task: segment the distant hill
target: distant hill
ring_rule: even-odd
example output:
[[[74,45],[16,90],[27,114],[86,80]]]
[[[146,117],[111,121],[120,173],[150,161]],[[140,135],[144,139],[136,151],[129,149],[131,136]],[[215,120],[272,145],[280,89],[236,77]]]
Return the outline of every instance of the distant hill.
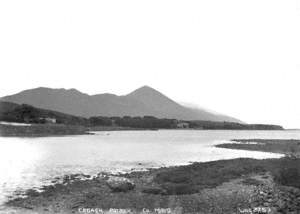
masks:
[[[27,104],[36,107],[56,111],[72,115],[84,117],[99,116],[104,116],[108,117],[115,116],[153,116],[159,118],[168,118],[184,120],[226,121],[242,123],[237,119],[228,116],[216,114],[205,110],[186,107],[174,101],[151,87],[144,86],[127,95],[119,96],[112,94],[107,94],[89,95],[81,92],[75,89],[54,89],[42,87],[23,91],[19,93],[1,98],[1,101],[10,102],[20,104]]]

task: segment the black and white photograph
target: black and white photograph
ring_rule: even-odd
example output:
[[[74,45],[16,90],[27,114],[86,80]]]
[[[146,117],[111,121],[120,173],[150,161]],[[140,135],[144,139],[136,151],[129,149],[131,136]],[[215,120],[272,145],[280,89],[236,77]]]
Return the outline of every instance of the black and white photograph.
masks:
[[[300,214],[300,0],[209,0],[150,0],[87,0],[0,0],[0,214]]]

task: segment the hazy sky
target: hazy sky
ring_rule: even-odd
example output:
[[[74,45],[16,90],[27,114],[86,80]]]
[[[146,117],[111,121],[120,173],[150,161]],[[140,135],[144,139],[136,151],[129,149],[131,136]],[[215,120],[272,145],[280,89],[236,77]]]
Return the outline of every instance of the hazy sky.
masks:
[[[109,92],[119,94],[125,94],[143,85],[149,85],[178,101],[194,103],[200,106],[233,116],[250,123],[270,123],[281,124],[288,128],[300,127],[300,1],[290,0],[259,0],[245,1],[241,0],[177,1],[154,1],[123,1],[91,1],[61,0],[41,1],[18,1],[0,1],[0,96],[16,93],[22,90],[42,86],[57,88],[76,88],[81,91],[91,94]]]

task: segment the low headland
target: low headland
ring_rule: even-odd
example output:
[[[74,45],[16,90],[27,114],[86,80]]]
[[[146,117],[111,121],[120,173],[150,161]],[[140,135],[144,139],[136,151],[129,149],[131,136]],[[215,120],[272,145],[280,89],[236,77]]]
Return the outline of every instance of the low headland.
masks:
[[[114,175],[102,173],[94,176],[84,175],[67,175],[63,178],[54,180],[54,184],[50,186],[44,186],[41,192],[31,189],[26,192],[26,197],[13,198],[5,204],[20,211],[20,213],[32,212],[41,213],[160,213],[201,213],[205,214],[258,213],[299,213],[300,209],[300,160],[297,155],[300,151],[300,140],[269,140],[253,139],[251,140],[234,140],[232,144],[218,145],[218,147],[236,149],[236,144],[246,144],[243,149],[274,152],[285,154],[285,158],[260,160],[245,158],[198,163],[182,166],[167,167],[156,169],[149,169],[148,171]]]
[[[282,153],[288,156],[295,156],[300,157],[300,140],[296,140],[290,139],[291,140],[273,139],[233,139],[231,143],[225,143],[217,145],[215,146],[220,148],[237,149],[243,150],[260,151],[276,153]]]
[[[0,124],[0,136],[9,137],[40,137],[55,136],[76,135],[81,135],[90,134],[86,128],[81,126],[77,126],[60,124],[30,124],[30,126],[26,126],[6,125]]]

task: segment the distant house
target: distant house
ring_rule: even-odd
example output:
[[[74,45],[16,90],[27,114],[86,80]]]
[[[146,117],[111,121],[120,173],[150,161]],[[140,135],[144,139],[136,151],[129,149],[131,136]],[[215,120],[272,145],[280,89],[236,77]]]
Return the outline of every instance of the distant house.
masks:
[[[46,123],[56,123],[56,121],[57,123],[56,118],[44,117],[39,118],[40,121],[44,121]]]
[[[189,123],[185,122],[178,122],[177,124],[177,128],[189,128]]]
[[[46,122],[49,123],[56,123],[56,118],[45,118]]]

